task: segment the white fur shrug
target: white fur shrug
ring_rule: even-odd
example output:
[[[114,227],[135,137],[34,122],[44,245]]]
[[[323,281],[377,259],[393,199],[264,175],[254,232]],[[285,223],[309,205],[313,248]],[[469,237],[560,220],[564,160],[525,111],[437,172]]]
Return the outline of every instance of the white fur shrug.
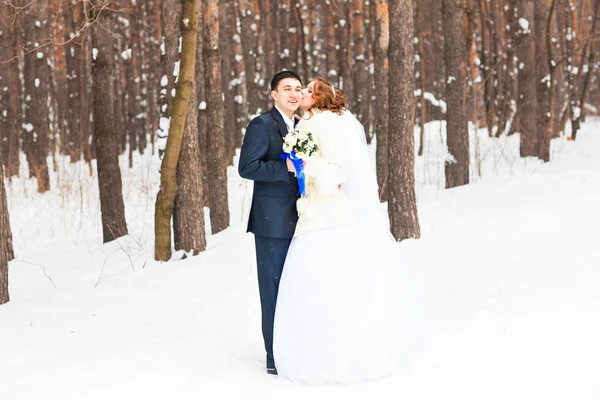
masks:
[[[295,233],[295,237],[310,230],[343,225],[353,221],[353,212],[349,200],[343,190],[339,190],[339,185],[343,185],[348,179],[348,159],[343,143],[345,133],[340,122],[342,117],[329,111],[315,111],[312,117],[305,116],[299,123],[298,128],[312,133],[319,147],[319,151],[317,155],[307,161],[305,169],[306,181],[306,197],[300,198],[297,202],[299,218]]]

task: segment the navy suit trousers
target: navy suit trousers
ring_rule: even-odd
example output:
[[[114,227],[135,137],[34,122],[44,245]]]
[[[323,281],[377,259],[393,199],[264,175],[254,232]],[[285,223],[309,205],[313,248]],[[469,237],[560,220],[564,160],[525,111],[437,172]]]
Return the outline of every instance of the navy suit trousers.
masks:
[[[255,241],[259,287],[262,315],[262,330],[267,357],[267,368],[275,368],[273,350],[273,331],[275,311],[280,279],[291,239],[275,238],[259,236],[255,235]]]

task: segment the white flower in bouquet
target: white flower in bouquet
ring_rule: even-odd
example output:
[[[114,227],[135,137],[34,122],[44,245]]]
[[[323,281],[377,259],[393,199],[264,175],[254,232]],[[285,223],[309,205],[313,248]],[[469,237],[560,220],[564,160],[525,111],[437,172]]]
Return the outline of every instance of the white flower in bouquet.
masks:
[[[318,146],[315,141],[312,133],[306,130],[301,130],[295,129],[285,136],[283,148],[284,152],[289,153],[295,152],[295,154],[298,158],[306,160],[317,154],[318,150]]]

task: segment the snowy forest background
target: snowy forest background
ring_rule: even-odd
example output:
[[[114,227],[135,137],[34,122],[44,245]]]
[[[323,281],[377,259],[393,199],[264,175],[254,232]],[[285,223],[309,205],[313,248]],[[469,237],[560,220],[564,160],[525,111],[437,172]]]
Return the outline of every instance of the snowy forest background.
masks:
[[[384,397],[389,390],[414,398],[438,398],[467,391],[466,398],[595,398],[600,392],[591,360],[600,358],[597,317],[600,308],[597,241],[600,237],[599,87],[600,0],[144,0],[1,0],[0,5],[0,181],[0,305],[0,360],[0,398],[100,398],[114,393],[165,397],[174,384],[198,396],[214,390],[214,398],[237,398],[248,393],[227,385],[233,381],[255,394],[270,389],[274,396],[326,398],[339,393],[275,386],[260,373],[262,358],[253,248],[244,230],[252,187],[237,176],[236,157],[248,120],[270,108],[269,79],[282,68],[298,71],[305,84],[319,75],[346,93],[350,109],[364,124],[390,228],[399,243],[398,261],[414,267],[431,310],[431,347],[396,380],[343,392],[347,398]],[[160,194],[171,192],[171,203],[160,207]],[[496,377],[511,382],[493,392]],[[36,376],[38,384],[24,390],[29,376]],[[464,376],[477,376],[480,384],[464,381]],[[477,365],[488,365],[487,375]]]

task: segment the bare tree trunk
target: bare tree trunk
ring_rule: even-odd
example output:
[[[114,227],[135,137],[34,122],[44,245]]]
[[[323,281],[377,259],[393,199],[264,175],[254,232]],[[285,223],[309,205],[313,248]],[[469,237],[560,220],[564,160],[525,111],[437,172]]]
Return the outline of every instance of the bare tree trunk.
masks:
[[[80,112],[81,129],[79,133],[81,138],[80,140],[81,146],[80,151],[83,155],[84,160],[88,163],[90,177],[93,175],[92,160],[95,156],[95,150],[96,146],[93,137],[93,125],[91,121],[92,105],[92,101],[93,93],[91,88],[92,74],[91,69],[93,49],[91,41],[90,35],[86,35],[82,41],[82,46],[79,54],[78,69],[79,67],[78,78],[80,82],[79,86]]]
[[[67,89],[68,93],[66,114],[67,124],[67,130],[61,147],[64,154],[69,155],[72,163],[80,160],[82,151],[81,140],[81,125],[80,116],[81,100],[79,97],[80,92],[79,87],[83,82],[82,78],[79,76],[80,72],[79,63],[81,59],[78,54],[83,51],[81,39],[72,41],[65,45],[67,76]],[[77,4],[75,0],[69,0],[70,6],[64,9],[64,15],[66,31],[64,36],[67,41],[71,35],[75,35],[79,25],[82,21],[82,4]]]
[[[340,89],[344,91],[348,99],[352,102],[353,96],[353,84],[351,74],[351,66],[349,57],[350,31],[348,21],[349,14],[348,13],[347,0],[337,2],[331,2],[330,8],[334,16],[335,24],[335,32],[337,44],[336,43],[338,62],[338,80]]]
[[[129,114],[128,119],[131,127],[130,132],[130,152],[129,168],[133,167],[131,156],[133,152],[137,151],[143,154],[146,143],[146,137],[145,126],[143,118],[142,94],[143,77],[143,36],[141,20],[143,17],[141,14],[141,3],[136,3],[130,15],[130,27],[131,39],[130,43],[131,55],[127,62],[127,85],[129,105],[128,110]]]
[[[424,142],[425,120],[426,114],[425,91],[425,72],[424,61],[423,42],[423,38],[420,19],[421,19],[421,9],[423,0],[416,0],[416,6],[415,25],[416,31],[417,49],[419,68],[419,80],[420,88],[419,101],[417,105],[419,109],[419,115],[420,137],[418,155],[423,156]]]
[[[204,60],[205,55],[203,51],[205,38],[202,20],[203,16],[201,11],[198,30],[197,47],[195,66],[195,81],[200,84],[195,85],[195,90],[197,101],[201,105],[198,110],[197,116],[198,136],[200,152],[200,168],[202,173],[203,189],[203,196],[202,205],[208,208],[210,203],[209,192],[210,186],[208,180],[208,130],[207,93],[208,89],[206,83],[205,63]],[[247,117],[247,113],[243,116],[244,122]]]
[[[20,76],[21,70],[19,66],[23,59],[23,55],[19,49],[22,47],[23,36],[21,31],[17,28],[19,23],[15,21],[15,25],[11,26],[8,31],[12,37],[12,47],[14,60],[5,68],[10,71],[10,78],[8,82],[9,100],[7,111],[7,118],[9,118],[9,132],[13,132],[9,137],[7,157],[5,174],[9,179],[13,176],[19,176],[21,144],[22,126],[23,115],[21,105],[24,98],[24,88]]]
[[[315,11],[315,20],[313,21],[315,25],[315,35],[312,37],[314,45],[314,51],[317,53],[313,71],[313,76],[321,76],[329,80],[327,65],[327,60],[328,56],[326,43],[327,39],[328,22],[328,14],[327,5],[325,0],[316,0]]]
[[[375,25],[375,37],[374,54],[375,74],[377,78],[375,79],[376,103],[376,126],[375,130],[377,143],[376,154],[376,159],[377,177],[379,189],[379,197],[381,201],[388,200],[389,166],[389,157],[388,150],[389,139],[388,124],[390,116],[389,113],[389,66],[388,59],[389,37],[389,25],[388,0],[373,0],[370,2],[371,12],[371,18]]]
[[[578,73],[578,79],[581,89],[580,96],[576,103],[574,115],[572,122],[573,126],[572,131],[572,137],[575,141],[584,114],[584,110],[592,79],[594,68],[593,66],[595,61],[596,55],[594,48],[594,39],[596,36],[596,29],[597,21],[600,16],[600,0],[596,0],[592,17],[591,27],[589,37],[584,47],[581,63]],[[585,78],[582,78],[584,71],[584,66],[588,68],[585,74]]]
[[[219,3],[219,39],[222,56],[221,62],[222,82],[222,89],[224,96],[224,102],[229,106],[225,108],[224,128],[226,139],[226,146],[228,153],[228,157],[232,160],[236,149],[239,145],[238,141],[242,137],[241,132],[238,128],[237,123],[236,107],[234,107],[235,101],[235,93],[233,83],[235,76],[235,70],[233,66],[233,27],[232,2],[228,0],[221,0]],[[272,61],[274,64],[270,67],[274,69],[278,59],[277,46],[274,46],[272,51],[274,51]],[[276,14],[276,10],[270,9],[273,24],[275,22]],[[271,5],[278,5],[276,1],[271,0]],[[268,56],[267,59],[272,59]]]
[[[9,301],[8,282],[8,261],[13,258],[12,251],[12,236],[9,223],[9,219],[6,195],[4,183],[4,172],[2,156],[2,149],[0,146],[0,304],[3,304]]]
[[[15,53],[12,36],[14,33],[10,31],[8,8],[4,7],[0,9],[0,38],[0,138],[0,149],[4,154],[8,155],[10,151],[11,140],[14,135],[18,135],[18,130],[13,121],[17,118],[16,109],[12,106],[19,103],[14,101],[14,97],[18,96],[18,92],[11,93],[10,89],[13,81],[18,81],[18,76],[13,76],[14,65],[18,63],[18,60],[7,61],[12,59]],[[7,156],[4,161],[6,177],[10,179],[11,175],[11,167]],[[0,178],[4,178],[1,174]]]
[[[163,118],[171,117],[174,98],[173,92],[176,86],[174,72],[176,62],[180,59],[179,50],[179,39],[181,32],[181,27],[180,29],[182,10],[182,0],[162,0],[162,14],[161,14],[164,44],[164,64],[165,74],[167,78],[167,83],[162,87],[165,93],[161,107]],[[163,132],[166,136],[169,132]]]
[[[536,58],[534,42],[532,32],[535,32],[534,23],[534,19],[533,4],[527,0],[512,0],[517,10],[513,32],[516,49],[516,54],[518,61],[518,74],[517,117],[519,122],[518,127],[520,135],[520,153],[521,157],[536,156],[536,151],[538,140],[539,140],[537,122],[539,113],[538,106],[537,90],[538,82],[535,63]]]
[[[227,184],[227,167],[229,163],[224,130],[224,106],[222,98],[221,52],[219,46],[219,33],[218,0],[209,0],[205,3],[204,16],[204,44],[203,48],[207,95],[207,118],[208,122],[207,129],[207,159],[211,229],[212,234],[217,233],[229,226],[229,214]]]
[[[467,184],[469,183],[469,160],[470,162],[468,123],[465,104],[466,73],[467,69],[466,56],[466,39],[464,21],[464,9],[461,0],[443,0],[445,47],[444,55],[447,75],[446,96],[446,101],[448,105],[446,122],[447,139],[449,156],[445,163],[446,183],[446,189]]]
[[[298,73],[304,76],[310,76],[311,67],[309,63],[309,57],[308,52],[310,51],[309,42],[307,38],[309,30],[308,16],[303,12],[302,12],[304,0],[295,0],[297,6],[292,8],[296,26],[297,26],[298,39],[296,42],[299,55],[299,66],[297,67]]]
[[[4,182],[3,159],[3,154],[0,146],[0,253],[3,252],[7,262],[14,259],[14,255],[12,239],[12,233],[10,227],[10,222],[8,208],[6,189]]]
[[[204,188],[205,166],[201,161],[201,156],[200,137],[198,133],[198,113],[204,113],[204,111],[198,111],[196,92],[196,79],[193,79],[191,90],[177,169],[177,192],[173,214],[174,245],[176,250],[183,250],[196,255],[205,250],[206,246],[205,218],[204,213]],[[202,48],[199,42],[196,48]],[[204,84],[201,79],[199,85]],[[197,50],[197,54],[202,53]]]
[[[390,179],[388,212],[390,217],[392,235],[398,240],[421,237],[416,203],[414,169],[414,49],[413,40],[414,36],[412,0],[390,0],[389,4],[390,24],[389,61],[390,67],[389,86],[395,89],[390,91],[389,100],[389,174]]]
[[[276,67],[278,71],[284,69],[292,70],[296,67],[293,63],[295,59],[291,53],[291,48],[292,36],[290,32],[292,17],[291,4],[291,0],[281,0],[279,3],[277,17],[277,23],[276,27],[279,34],[279,48],[277,49],[279,53],[277,67]]]
[[[191,91],[177,170],[177,193],[173,215],[174,243],[176,250],[183,250],[187,252],[192,252],[196,255],[205,250],[206,246],[205,220],[203,202],[203,181],[204,173],[200,159],[200,152],[199,139],[197,131],[197,105],[195,89],[196,82],[192,80],[192,87]]]
[[[331,12],[328,0],[323,0],[327,2],[327,7],[325,7],[327,28],[326,30],[325,49],[327,56],[326,64],[327,72],[327,77],[334,85],[339,87],[339,74],[337,73],[338,69],[338,60],[336,46],[337,46],[336,35],[336,28],[334,20],[334,14]]]
[[[549,161],[550,155],[550,142],[552,135],[552,125],[554,106],[553,86],[554,82],[552,76],[552,68],[549,61],[552,57],[550,53],[552,48],[550,32],[551,26],[550,22],[555,0],[541,0],[535,2],[534,11],[536,66],[537,79],[538,83],[537,87],[538,111],[537,126],[538,138],[537,145],[535,149],[535,156],[544,161]]]
[[[160,111],[159,102],[160,82],[165,72],[161,60],[160,49],[161,41],[160,6],[161,0],[153,0],[146,3],[146,11],[149,19],[148,24],[150,31],[148,34],[146,47],[149,66],[149,101],[150,135],[151,152],[155,155],[155,138],[159,125]]]
[[[96,143],[98,178],[102,219],[103,237],[104,244],[127,234],[127,228],[122,191],[121,174],[118,157],[118,141],[117,132],[113,116],[113,93],[114,71],[113,34],[102,27],[94,25],[91,32],[92,36],[93,46],[96,50],[96,55],[92,66],[94,117],[94,135]],[[104,10],[98,18],[101,23],[109,18],[108,11]]]
[[[25,130],[23,139],[25,152],[30,169],[30,177],[36,177],[38,192],[43,193],[50,189],[49,173],[47,160],[48,150],[49,124],[48,118],[49,114],[48,99],[50,87],[50,69],[48,61],[50,47],[46,46],[33,51],[26,52],[24,73],[25,83],[25,111],[24,126]],[[30,5],[25,12],[24,22],[32,26],[38,24],[35,29],[25,29],[25,45],[27,49],[34,49],[39,42],[48,37],[49,12],[50,10],[48,0],[41,0]]]
[[[114,78],[113,86],[114,92],[113,100],[114,116],[113,118],[117,132],[118,140],[118,148],[119,154],[123,154],[127,148],[127,140],[129,127],[127,126],[128,122],[126,115],[128,113],[126,83],[126,68],[127,62],[124,58],[128,57],[127,45],[130,40],[129,29],[129,20],[123,17],[121,13],[111,13],[112,23],[116,27],[111,30],[116,34],[113,41],[114,54],[119,55],[115,61],[114,67],[115,69],[113,74]],[[115,8],[121,9],[123,0],[115,0],[114,4]]]
[[[249,110],[248,110],[251,115],[262,113],[259,83],[260,77],[258,69],[258,56],[257,52],[258,46],[258,34],[257,30],[258,22],[260,16],[258,8],[255,0],[238,0],[241,25],[241,40],[243,48],[246,82]]]
[[[493,128],[496,124],[496,106],[497,101],[496,97],[497,81],[497,63],[495,39],[495,9],[493,0],[490,0],[489,7],[486,0],[478,0],[480,7],[482,42],[481,63],[484,79],[484,91],[485,119],[487,128],[490,136],[493,136]],[[445,21],[444,28],[447,22]]]
[[[503,31],[503,35],[500,39],[504,52],[502,56],[501,80],[502,84],[501,90],[500,103],[498,109],[498,129],[496,133],[496,138],[505,133],[510,135],[513,131],[512,121],[514,117],[513,106],[515,99],[517,76],[516,52],[512,27],[514,26],[516,17],[515,10],[504,10],[502,23],[504,27]]]
[[[65,54],[66,46],[56,44],[53,48],[53,86],[56,106],[55,119],[55,123],[58,129],[58,135],[60,138],[60,142],[63,146],[67,139],[67,117],[68,99],[69,95],[67,81],[67,71]],[[67,32],[64,19],[64,15],[60,7],[61,3],[55,2],[53,6],[54,20],[54,30],[57,32]],[[65,39],[65,35],[60,36],[61,41]],[[64,149],[61,149],[61,153],[65,154]]]
[[[368,72],[366,62],[367,55],[366,50],[365,31],[363,11],[363,0],[352,0],[351,25],[352,41],[351,45],[352,63],[352,77],[354,90],[351,96],[351,110],[366,129],[367,138],[371,136],[368,130],[369,124],[365,118],[368,114],[367,110],[368,102]]]
[[[177,190],[177,165],[179,160],[186,118],[193,87],[192,82],[195,76],[195,59],[198,29],[198,23],[200,0],[185,0],[181,20],[182,46],[179,75],[167,143],[161,167],[161,185],[157,197],[155,209],[155,259],[165,261],[171,258],[171,218]]]
[[[466,4],[467,20],[467,39],[468,65],[469,73],[467,78],[470,85],[469,97],[467,101],[467,110],[469,120],[472,121],[478,131],[479,125],[479,91],[481,85],[480,80],[480,70],[478,65],[479,59],[477,51],[477,33],[480,28],[478,25],[478,9],[473,4],[474,0],[467,0]]]

